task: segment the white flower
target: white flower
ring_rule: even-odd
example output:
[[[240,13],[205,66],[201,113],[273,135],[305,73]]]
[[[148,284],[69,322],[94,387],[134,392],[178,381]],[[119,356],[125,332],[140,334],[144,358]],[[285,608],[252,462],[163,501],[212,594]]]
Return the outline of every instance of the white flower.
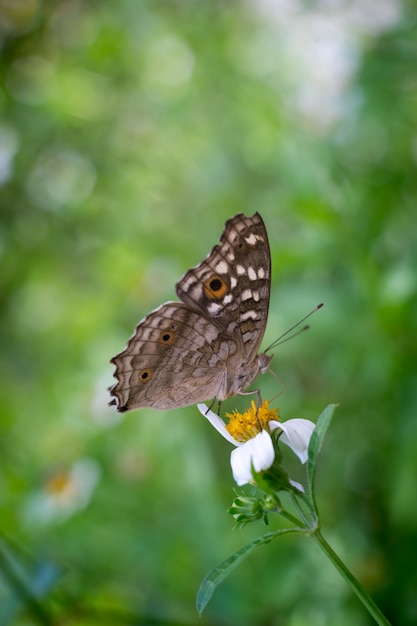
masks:
[[[257,473],[267,469],[272,465],[275,455],[272,439],[266,430],[263,430],[253,438],[236,448],[231,453],[231,466],[234,479],[239,486],[253,482],[252,467]]]
[[[100,468],[95,460],[88,458],[77,460],[69,469],[54,472],[48,479],[41,488],[30,494],[23,513],[26,521],[31,524],[35,523],[44,524],[64,521],[74,513],[83,509],[88,505],[100,478]]]
[[[233,476],[239,486],[253,482],[252,468],[258,473],[271,467],[274,461],[275,454],[272,440],[268,430],[263,430],[245,441],[239,441],[232,436],[227,429],[224,421],[204,404],[198,404],[197,406],[202,415],[211,423],[222,436],[236,447],[231,454],[231,464]],[[279,428],[282,432],[280,440],[292,449],[299,458],[302,463],[306,463],[308,456],[308,447],[315,424],[307,420],[296,418],[282,423],[275,420],[269,420],[268,425],[270,432]],[[302,486],[297,484],[296,487],[302,490]]]
[[[269,424],[271,431],[280,428],[283,432],[280,438],[281,441],[291,448],[303,464],[308,460],[308,449],[310,440],[315,427],[314,423],[308,420],[299,418],[293,418],[282,423],[274,420],[270,421]]]

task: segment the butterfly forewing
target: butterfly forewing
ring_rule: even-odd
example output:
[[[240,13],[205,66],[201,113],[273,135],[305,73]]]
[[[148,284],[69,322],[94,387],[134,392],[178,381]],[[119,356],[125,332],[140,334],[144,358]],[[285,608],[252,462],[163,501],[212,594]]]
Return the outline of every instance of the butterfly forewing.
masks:
[[[142,407],[175,408],[201,402],[215,397],[221,400],[241,392],[253,381],[259,370],[264,371],[270,358],[257,354],[265,329],[268,314],[270,281],[270,254],[266,230],[260,215],[256,213],[251,217],[240,214],[227,221],[219,243],[215,246],[204,261],[187,272],[177,284],[176,289],[181,302],[167,302],[148,314],[138,325],[125,350],[113,358],[117,382],[110,390],[119,412]]]
[[[263,337],[267,320],[269,303],[271,263],[267,233],[261,217],[256,213],[252,218],[239,214],[227,221],[219,243],[214,247],[205,260],[187,272],[176,285],[177,296],[192,308],[199,310],[202,315],[207,316],[228,335],[234,337],[245,357],[250,360],[256,355]]]

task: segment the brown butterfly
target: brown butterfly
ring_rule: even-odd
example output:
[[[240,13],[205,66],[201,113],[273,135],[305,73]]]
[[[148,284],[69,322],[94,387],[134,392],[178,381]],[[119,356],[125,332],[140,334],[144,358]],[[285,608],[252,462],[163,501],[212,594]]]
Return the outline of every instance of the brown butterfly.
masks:
[[[259,373],[267,372],[272,357],[258,352],[266,326],[269,306],[271,265],[269,245],[265,225],[259,213],[249,217],[240,213],[226,222],[220,241],[200,264],[186,272],[176,285],[176,292],[181,302],[166,302],[147,315],[137,326],[125,349],[110,360],[116,367],[114,375],[118,381],[110,390],[113,404],[122,412],[143,407],[166,409],[182,407],[214,398],[221,401],[238,394],[243,394]]]

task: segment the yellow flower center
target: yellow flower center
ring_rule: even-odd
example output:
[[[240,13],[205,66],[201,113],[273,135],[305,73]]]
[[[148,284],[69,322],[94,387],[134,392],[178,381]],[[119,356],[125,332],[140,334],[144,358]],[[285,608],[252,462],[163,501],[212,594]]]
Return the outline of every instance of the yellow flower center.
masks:
[[[269,402],[265,399],[261,407],[257,407],[254,401],[251,402],[251,407],[242,414],[237,411],[225,414],[229,418],[229,422],[226,427],[231,436],[237,441],[244,442],[254,437],[263,430],[269,431],[268,425],[271,420],[279,420],[278,409],[269,409]]]
[[[69,473],[63,472],[59,472],[48,478],[45,486],[47,491],[51,494],[59,496],[72,489],[73,486],[71,477]]]

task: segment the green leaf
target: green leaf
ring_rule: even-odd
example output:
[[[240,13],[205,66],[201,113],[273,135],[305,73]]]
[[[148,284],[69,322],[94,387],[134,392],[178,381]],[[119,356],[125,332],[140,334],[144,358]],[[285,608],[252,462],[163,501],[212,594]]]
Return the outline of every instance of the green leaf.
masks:
[[[197,594],[196,602],[197,612],[201,615],[211,598],[216,588],[249,553],[257,547],[269,542],[273,539],[284,534],[300,532],[298,528],[288,528],[268,533],[255,539],[241,548],[236,552],[220,563],[209,572],[204,579],[201,584]]]
[[[308,452],[307,475],[308,487],[310,495],[315,505],[314,496],[314,485],[316,465],[317,459],[323,443],[324,439],[335,409],[338,405],[332,404],[326,407],[318,418],[317,423],[310,441]]]

